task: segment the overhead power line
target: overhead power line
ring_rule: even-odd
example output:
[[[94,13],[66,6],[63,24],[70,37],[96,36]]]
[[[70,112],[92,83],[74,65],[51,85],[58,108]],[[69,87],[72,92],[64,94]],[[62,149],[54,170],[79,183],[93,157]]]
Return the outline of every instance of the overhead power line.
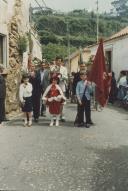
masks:
[[[43,11],[42,7],[38,1],[36,0],[35,1],[38,5],[40,7],[42,14],[43,12]]]
[[[45,7],[47,7],[45,1],[43,0],[42,1]]]

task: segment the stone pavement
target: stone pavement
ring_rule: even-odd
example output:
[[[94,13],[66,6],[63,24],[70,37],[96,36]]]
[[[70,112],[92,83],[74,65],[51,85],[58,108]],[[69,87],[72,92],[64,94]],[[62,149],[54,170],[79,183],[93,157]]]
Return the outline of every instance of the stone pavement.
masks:
[[[96,125],[88,129],[86,128],[74,128],[73,123],[76,112],[76,105],[72,104],[67,104],[65,111],[67,120],[66,123],[61,123],[61,127],[49,127],[49,118],[41,118],[38,124],[33,124],[33,127],[23,127],[22,123],[23,123],[22,119],[16,119],[9,122],[2,128],[0,128],[0,190],[44,191],[123,191],[128,191],[128,113],[121,109],[110,107],[106,108],[101,112],[92,111],[92,118]]]

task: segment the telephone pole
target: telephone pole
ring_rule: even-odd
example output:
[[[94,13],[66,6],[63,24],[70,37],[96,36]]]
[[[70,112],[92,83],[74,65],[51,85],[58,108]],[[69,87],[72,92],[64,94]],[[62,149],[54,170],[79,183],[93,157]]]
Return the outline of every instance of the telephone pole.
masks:
[[[98,0],[96,1],[97,7],[97,22],[96,20],[97,26],[97,44],[99,40],[99,1]]]
[[[68,19],[66,23],[67,23],[67,36],[68,44],[67,42],[68,48],[68,68],[69,74],[71,72],[70,59],[70,53],[71,55],[70,46],[70,33]]]

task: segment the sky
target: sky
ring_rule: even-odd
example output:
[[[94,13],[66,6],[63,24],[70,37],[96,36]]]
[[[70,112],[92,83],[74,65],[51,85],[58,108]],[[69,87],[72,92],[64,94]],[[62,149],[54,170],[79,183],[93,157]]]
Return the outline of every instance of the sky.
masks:
[[[47,6],[55,10],[59,11],[66,12],[76,9],[84,9],[84,8],[90,11],[96,11],[96,0],[44,0]],[[111,2],[114,0],[99,0],[99,12],[105,12],[106,10],[108,13],[111,8]],[[35,0],[31,0],[32,7],[33,6],[37,6],[37,4]],[[42,5],[43,5],[43,0],[36,0]]]

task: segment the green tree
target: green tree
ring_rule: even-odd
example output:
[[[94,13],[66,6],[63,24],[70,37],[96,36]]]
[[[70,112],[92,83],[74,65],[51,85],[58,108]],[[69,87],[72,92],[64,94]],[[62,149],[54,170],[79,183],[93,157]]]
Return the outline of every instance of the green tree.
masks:
[[[43,58],[45,54],[45,57],[49,59],[53,58],[57,55],[66,55],[67,57],[67,49],[68,43],[70,40],[71,50],[73,46],[75,48],[73,49],[80,47],[80,46],[85,47],[92,44],[96,43],[96,16],[94,12],[89,12],[86,10],[75,10],[73,11],[68,13],[62,14],[64,13],[49,13],[48,15],[44,15],[40,12],[35,13],[33,16],[34,20],[36,23],[36,27],[39,32],[40,38],[41,43],[43,47]],[[99,15],[99,33],[100,37],[108,38],[108,37],[117,32],[126,26],[127,26],[128,21],[128,17],[126,16],[111,16],[111,14],[105,13]],[[127,4],[128,0],[113,0],[113,7],[119,11],[118,15],[122,13],[121,9],[126,11],[125,13],[128,14],[127,8]],[[68,23],[68,31],[67,28],[67,21]]]
[[[67,50],[67,46],[54,44],[50,43],[47,45],[42,46],[43,54],[43,58],[45,58],[49,61],[52,61],[50,60],[55,59],[56,56],[58,55],[64,58],[67,57],[68,53]],[[71,53],[75,51],[76,49],[77,48],[71,47]]]
[[[117,14],[117,15],[122,16],[128,16],[128,0],[115,0],[111,3],[115,10],[116,10]]]

